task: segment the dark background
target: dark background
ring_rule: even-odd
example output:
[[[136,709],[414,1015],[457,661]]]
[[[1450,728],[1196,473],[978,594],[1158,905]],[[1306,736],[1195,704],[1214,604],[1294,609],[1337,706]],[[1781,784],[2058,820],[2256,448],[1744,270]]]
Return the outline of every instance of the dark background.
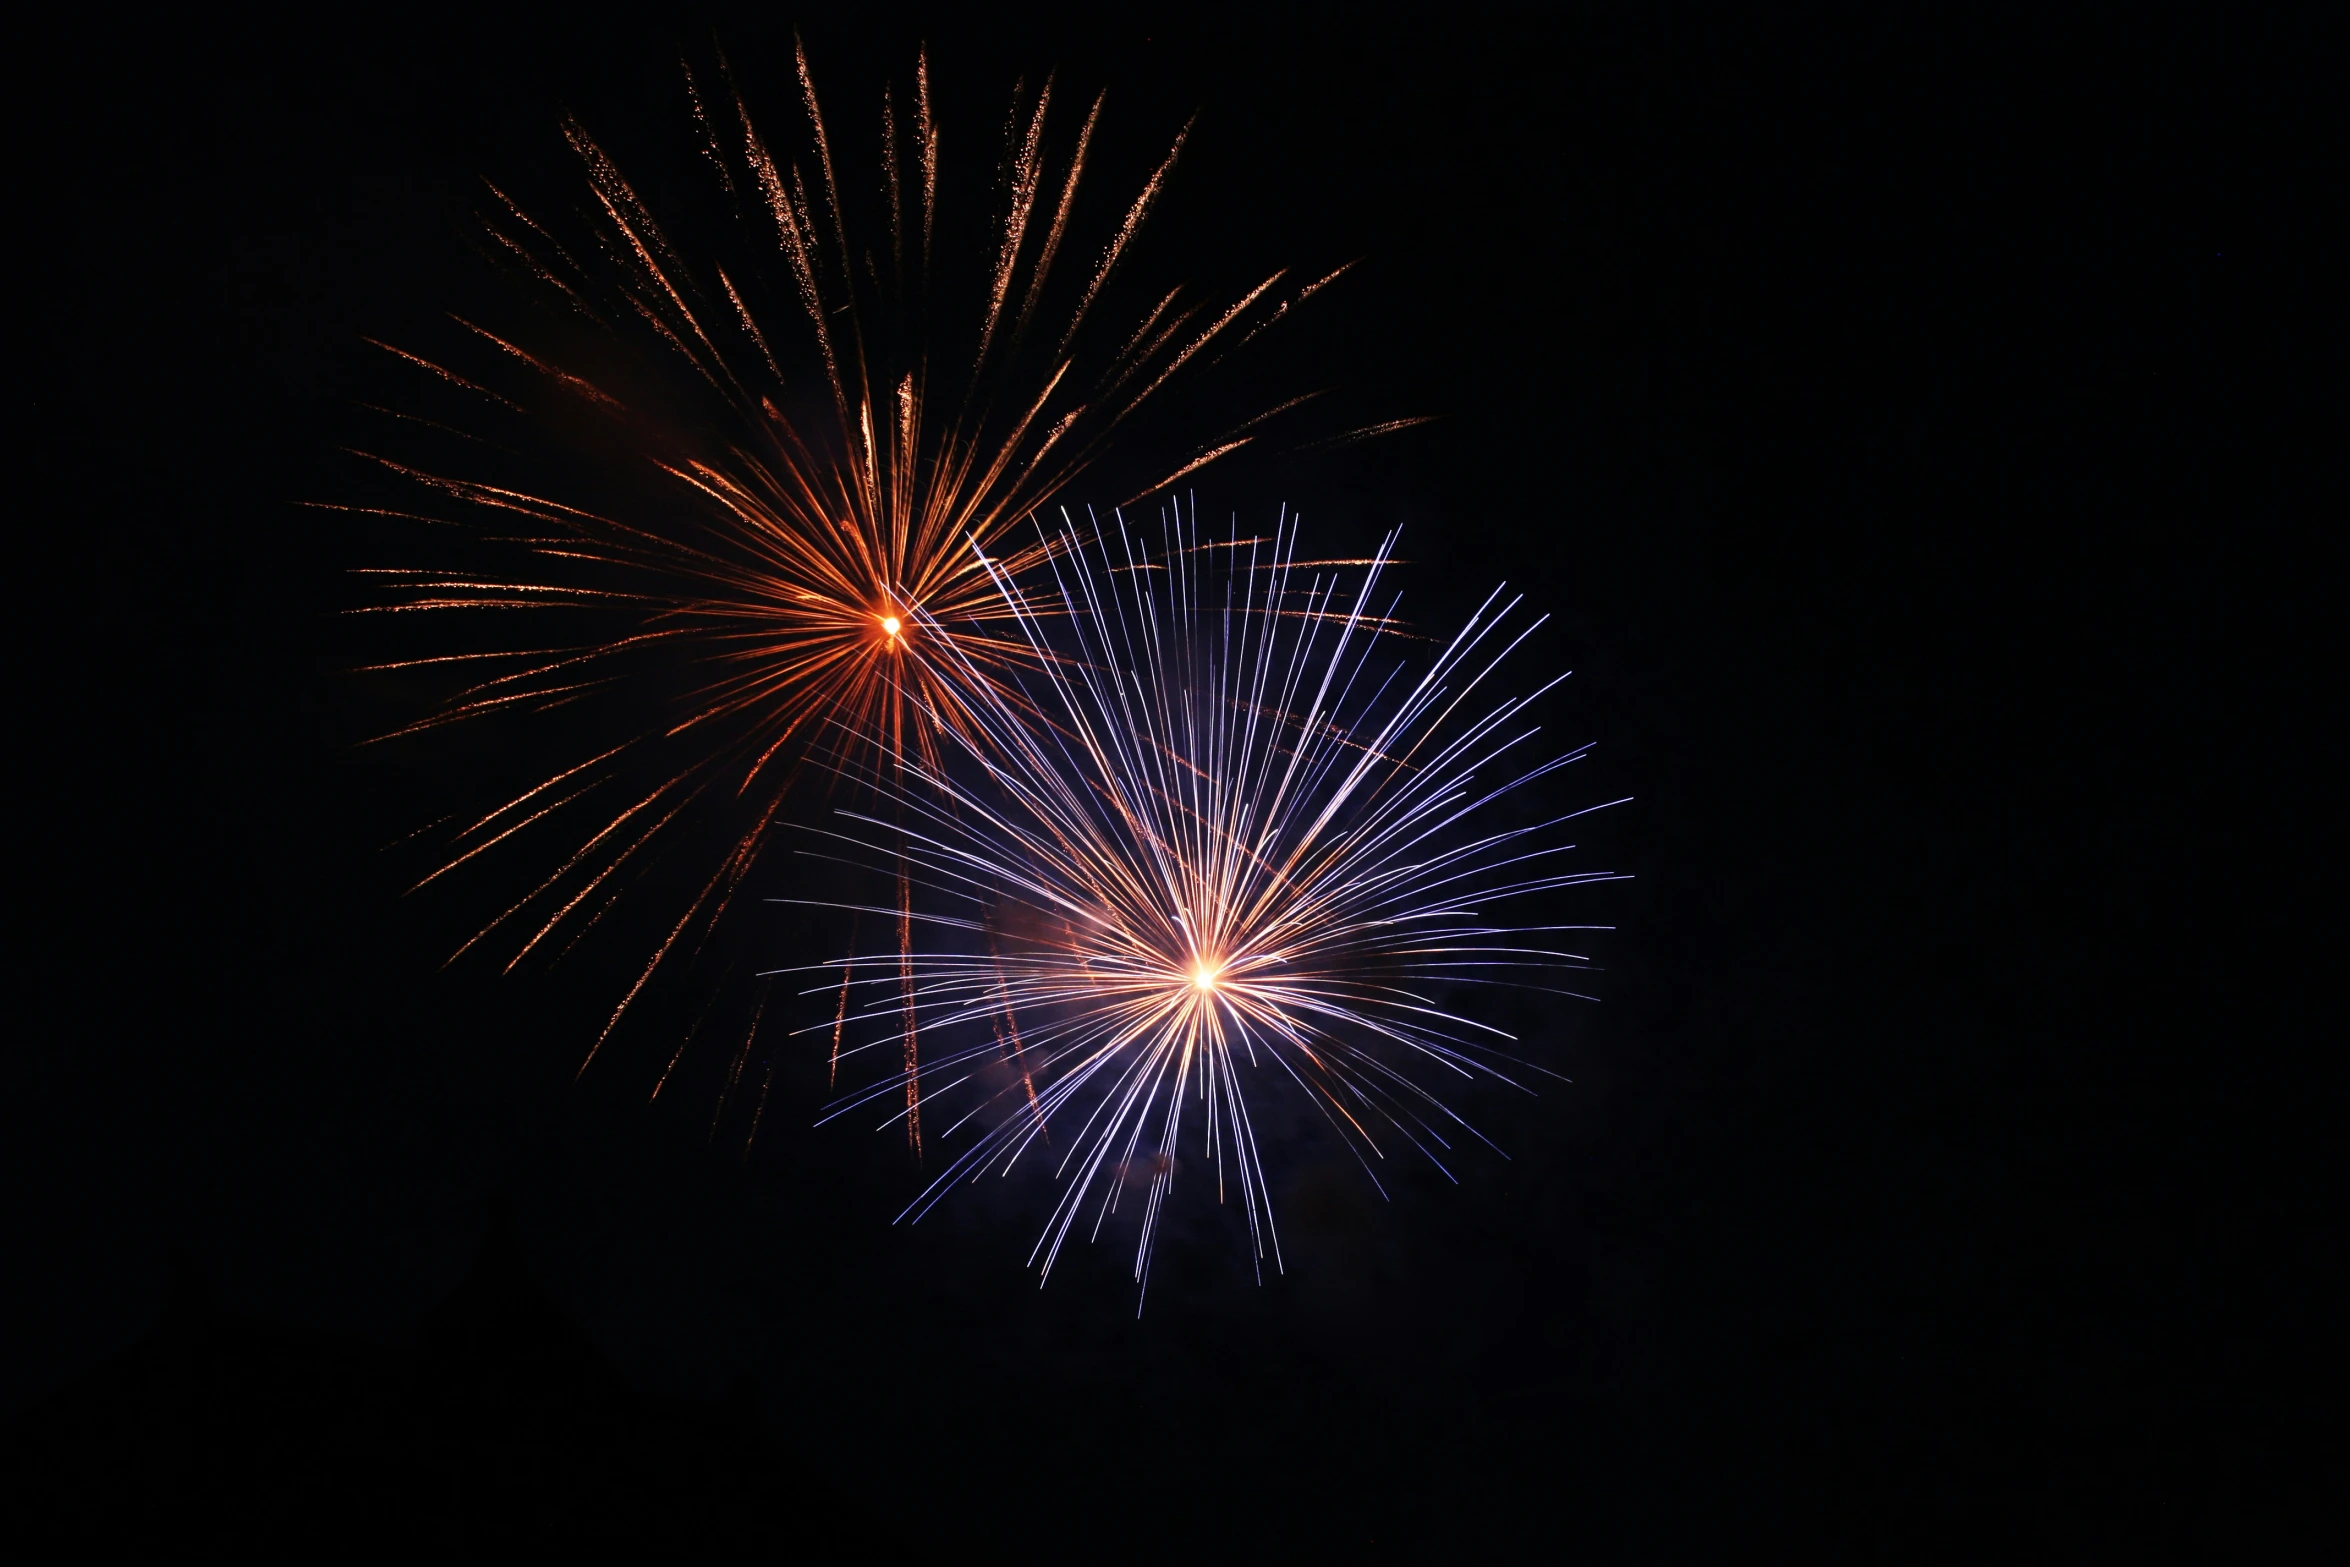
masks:
[[[1293,502],[1337,540],[1404,523],[1412,602],[1434,620],[1505,575],[1558,617],[1543,655],[1578,670],[1559,721],[1600,745],[1591,796],[1637,795],[1593,849],[1640,879],[1615,895],[1604,999],[1547,1036],[1578,1084],[1503,1115],[1512,1158],[1396,1201],[1309,1174],[1285,1192],[1293,1271],[1259,1291],[1180,1265],[1140,1322],[1107,1246],[1036,1293],[1016,1225],[889,1226],[910,1174],[862,1130],[815,1132],[805,1073],[752,1156],[625,1074],[575,1083],[578,1003],[558,983],[439,972],[446,924],[405,904],[378,848],[419,822],[412,777],[351,748],[396,718],[347,677],[350,538],[296,500],[335,496],[373,368],[358,347],[479,283],[464,231],[480,174],[546,166],[567,108],[620,148],[677,114],[674,55],[703,25],[248,24],[61,35],[22,63],[49,76],[18,289],[40,486],[17,516],[21,710],[44,775],[19,803],[16,1305],[6,1369],[15,1514],[67,1541],[575,1540],[787,1557],[1273,1550],[1409,1559],[1672,1558],[1781,1541],[1901,1558],[2083,1542],[2276,1540],[2333,1449],[2276,1435],[2321,1413],[2289,1350],[2335,1253],[2278,1201],[2318,1180],[2279,940],[2234,945],[2315,878],[2274,856],[2329,714],[2269,724],[2317,650],[2294,590],[2322,517],[2285,500],[2248,429],[2289,427],[2291,355],[2258,326],[2307,224],[2248,127],[2307,113],[2218,23],[2133,14],[2124,25],[1902,5],[1841,13],[1272,18],[1252,12],[989,24],[960,15],[803,23],[833,114],[853,122],[926,36],[951,133],[976,165],[1020,70],[1111,89],[1110,148],[1136,167],[1196,108],[1202,119],[1146,252],[1153,275],[1210,281],[1365,257],[1290,350],[1383,411],[1445,417],[1382,446],[1202,479],[1204,510]],[[789,30],[729,16],[723,37],[746,78],[784,84]]]

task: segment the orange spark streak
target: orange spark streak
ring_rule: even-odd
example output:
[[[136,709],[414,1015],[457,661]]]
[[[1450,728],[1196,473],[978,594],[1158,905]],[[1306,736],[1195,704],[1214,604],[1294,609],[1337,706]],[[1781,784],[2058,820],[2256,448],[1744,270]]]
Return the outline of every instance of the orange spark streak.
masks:
[[[505,786],[496,808],[464,813],[412,890],[449,885],[525,853],[553,866],[455,950],[451,962],[497,934],[508,971],[541,949],[567,952],[614,907],[658,896],[675,858],[698,855],[619,999],[580,1066],[584,1073],[658,975],[691,967],[755,865],[800,767],[812,756],[867,788],[935,758],[949,730],[974,741],[973,703],[1018,703],[1016,673],[1035,659],[993,583],[1041,567],[1057,546],[1011,543],[1011,532],[1092,465],[1168,378],[1247,340],[1297,301],[1274,299],[1282,272],[1224,304],[1168,293],[1134,321],[1085,333],[1171,175],[1191,127],[1179,131],[1084,273],[1065,277],[1104,101],[1096,95],[1068,146],[1054,140],[1050,78],[1006,125],[1004,203],[990,224],[969,362],[937,365],[925,323],[941,150],[926,56],[917,58],[910,116],[885,94],[883,163],[891,233],[880,262],[858,247],[808,56],[795,38],[791,76],[806,123],[799,153],[762,140],[728,66],[686,85],[696,135],[735,215],[759,233],[760,254],[691,258],[583,123],[560,123],[590,196],[573,225],[540,222],[493,184],[485,229],[572,334],[453,317],[455,349],[430,354],[376,344],[468,410],[452,424],[393,409],[394,419],[468,442],[464,458],[414,463],[361,451],[388,482],[429,491],[429,507],[334,505],[333,510],[427,523],[457,537],[449,566],[369,568],[380,599],[350,612],[470,627],[521,612],[565,624],[524,644],[373,661],[366,668],[458,679],[471,661],[498,661],[381,741],[492,719],[526,723],[558,709],[612,723],[532,776]],[[820,367],[830,426],[787,412],[783,369],[796,351]],[[909,1147],[923,1150],[911,968],[903,983]],[[582,450],[667,489],[650,499],[582,464]],[[1186,475],[1253,440],[1235,432],[1197,447]],[[900,877],[900,951],[910,951],[911,889]],[[901,183],[899,136],[913,143]]]

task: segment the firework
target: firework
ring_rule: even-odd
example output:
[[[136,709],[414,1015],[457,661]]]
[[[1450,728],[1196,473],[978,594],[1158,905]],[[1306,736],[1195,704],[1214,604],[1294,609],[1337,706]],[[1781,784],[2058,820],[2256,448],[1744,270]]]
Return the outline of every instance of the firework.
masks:
[[[1111,288],[1175,163],[1183,135],[1089,245],[1076,242],[1102,101],[1057,140],[1052,83],[1016,93],[983,271],[934,277],[942,155],[927,59],[881,98],[879,178],[845,183],[804,51],[796,55],[797,155],[784,157],[760,134],[726,64],[685,78],[693,122],[726,214],[709,255],[675,237],[582,125],[563,127],[585,173],[584,206],[567,222],[533,215],[493,187],[486,242],[552,306],[528,331],[458,321],[448,353],[386,350],[456,411],[434,419],[403,413],[403,428],[431,427],[451,455],[420,462],[367,453],[415,499],[338,509],[446,524],[448,565],[370,571],[382,597],[362,613],[430,616],[430,643],[370,669],[459,678],[431,713],[386,739],[477,721],[555,718],[516,749],[551,759],[496,805],[445,822],[424,886],[495,863],[535,866],[458,952],[494,951],[508,966],[567,952],[623,898],[668,898],[587,1061],[665,963],[691,962],[753,870],[818,721],[834,743],[937,766],[937,736],[1017,700],[1005,674],[1030,654],[990,577],[1038,565],[1044,546],[994,552],[1015,521],[1067,486],[1169,379],[1248,340],[1330,279],[1287,286],[1281,273],[1221,303],[1171,294],[1112,324]],[[1197,447],[1180,474],[1244,445],[1290,400]]]
[[[844,1019],[895,1040],[909,1003],[927,1063],[919,1101],[955,1153],[902,1217],[919,1219],[956,1183],[1048,1164],[1059,1192],[1030,1261],[1046,1277],[1080,1225],[1091,1236],[1123,1208],[1137,1211],[1134,1279],[1144,1288],[1179,1156],[1197,1156],[1246,1217],[1259,1272],[1281,1256],[1256,1116],[1266,1094],[1302,1093],[1375,1182],[1391,1150],[1408,1144],[1447,1175],[1457,1142],[1480,1138],[1440,1091],[1483,1076],[1524,1088],[1543,1068],[1520,1058],[1513,1038],[1474,1014],[1497,985],[1561,991],[1558,972],[1589,966],[1554,937],[1606,926],[1519,923],[1508,916],[1564,889],[1618,877],[1568,867],[1565,816],[1527,820],[1532,785],[1587,755],[1588,746],[1541,758],[1529,707],[1558,682],[1509,698],[1488,694],[1501,665],[1540,622],[1499,589],[1417,674],[1403,660],[1380,582],[1394,539],[1362,562],[1299,562],[1292,523],[1268,539],[1206,541],[1177,513],[1151,555],[1125,527],[1068,526],[1036,543],[1052,585],[1031,590],[974,545],[1030,658],[1005,683],[951,668],[940,683],[980,693],[937,757],[906,764],[891,821],[845,806],[836,839],[886,866],[908,861],[925,897],[912,950],[848,958],[851,983],[873,998]],[[888,1071],[834,1105],[827,1118],[903,1098],[910,1083]],[[966,655],[925,621],[921,659],[953,664]]]

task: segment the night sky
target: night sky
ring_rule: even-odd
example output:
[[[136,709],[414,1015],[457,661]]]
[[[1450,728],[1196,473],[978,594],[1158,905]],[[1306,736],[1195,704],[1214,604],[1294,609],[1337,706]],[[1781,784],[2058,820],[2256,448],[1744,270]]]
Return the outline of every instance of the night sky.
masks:
[[[901,1144],[856,1125],[814,1129],[821,1060],[788,1061],[759,1145],[712,1136],[700,1088],[647,1108],[644,1055],[575,1080],[604,978],[440,966],[471,907],[406,898],[397,854],[464,756],[355,748],[415,712],[347,670],[369,651],[344,610],[375,544],[299,501],[344,497],[386,375],[367,348],[491,287],[467,234],[482,177],[558,179],[566,110],[657,176],[683,113],[675,59],[707,23],[534,29],[398,22],[60,39],[21,299],[45,502],[16,516],[24,705],[53,764],[18,814],[20,1006],[10,1068],[20,1225],[5,1397],[16,1514],[61,1539],[437,1547],[546,1539],[748,1559],[1243,1556],[1425,1560],[1679,1559],[1800,1545],[1905,1560],[2034,1542],[2257,1539],[2309,1476],[2265,1434],[2318,1407],[2282,1357],[2335,1253],[2273,1214],[2267,1194],[2313,1183],[2315,1153],[2280,1120],[2250,1157],[2218,1151],[2293,1074],[2259,1062],[2283,1006],[2219,955],[2265,841],[2218,754],[2296,789],[2325,725],[2258,726],[2232,655],[2260,636],[2272,673],[2305,664],[2314,632],[2228,586],[2257,545],[2235,419],[2284,373],[2245,345],[2283,241],[2230,138],[2243,98],[2225,41],[2179,21],[2079,28],[1913,5],[1789,19],[1269,20],[1251,11],[984,26],[961,15],[801,23],[832,115],[864,136],[880,83],[926,38],[961,178],[991,162],[1015,75],[1110,91],[1104,156],[1129,184],[1194,111],[1200,120],[1138,266],[1205,286],[1362,259],[1265,362],[1281,392],[1329,382],[1368,417],[1441,416],[1384,443],[1208,470],[1193,486],[1202,515],[1260,520],[1287,502],[1334,548],[1402,526],[1407,611],[1444,624],[1504,577],[1554,617],[1537,659],[1576,672],[1545,721],[1599,747],[1574,800],[1636,796],[1583,841],[1633,881],[1576,905],[1613,923],[1595,1006],[1520,1014],[1573,1086],[1478,1106],[1508,1154],[1377,1196],[1327,1160],[1277,1177],[1292,1268],[1262,1288],[1212,1246],[1169,1255],[1139,1322],[1119,1246],[1081,1251],[1041,1294],[1021,1265],[1035,1216],[975,1204],[913,1230],[889,1224],[915,1183]],[[765,12],[717,19],[742,76],[782,92],[791,31]]]

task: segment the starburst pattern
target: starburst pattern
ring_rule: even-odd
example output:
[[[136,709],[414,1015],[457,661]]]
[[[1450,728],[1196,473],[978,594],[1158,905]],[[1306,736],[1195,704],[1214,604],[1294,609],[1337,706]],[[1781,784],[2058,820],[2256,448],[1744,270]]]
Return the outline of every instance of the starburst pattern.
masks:
[[[934,770],[942,733],[975,742],[969,711],[1007,712],[1019,698],[1007,675],[1033,655],[990,575],[1037,568],[1051,547],[1002,548],[1016,522],[1069,485],[1169,380],[1244,343],[1338,274],[1297,286],[1280,273],[1222,302],[1172,292],[1114,322],[1109,299],[1184,144],[1181,134],[1092,246],[1077,243],[1103,101],[1058,140],[1053,83],[1016,91],[983,271],[935,276],[942,154],[927,59],[881,99],[880,176],[865,197],[837,177],[835,145],[804,50],[794,60],[801,135],[788,158],[761,135],[722,57],[713,74],[684,73],[693,121],[728,214],[719,244],[681,243],[582,124],[563,127],[585,177],[583,206],[568,223],[533,215],[494,187],[483,233],[551,308],[526,330],[461,321],[449,353],[385,349],[451,408],[401,416],[403,430],[430,427],[452,455],[428,461],[367,453],[416,500],[338,508],[436,524],[451,565],[373,569],[374,614],[431,617],[434,645],[370,669],[461,680],[429,713],[386,739],[490,720],[549,720],[521,749],[553,759],[497,805],[444,822],[423,887],[500,863],[511,892],[457,953],[494,950],[508,966],[568,951],[625,897],[668,902],[586,1059],[593,1058],[656,973],[699,952],[760,859],[815,729],[864,754],[875,777],[909,757]],[[1255,439],[1292,398],[1201,444],[1176,470],[1187,473]]]
[[[1048,1163],[1058,1194],[1030,1261],[1046,1276],[1080,1224],[1093,1235],[1126,1204],[1140,1209],[1133,1275],[1144,1286],[1180,1154],[1196,1153],[1245,1213],[1258,1265],[1281,1256],[1254,1105],[1286,1089],[1303,1095],[1374,1179],[1392,1149],[1408,1144],[1445,1172],[1472,1127],[1446,1104],[1443,1086],[1485,1076],[1525,1088],[1546,1071],[1479,1012],[1498,986],[1556,990],[1556,973],[1589,966],[1553,936],[1608,927],[1522,922],[1512,914],[1613,873],[1570,868],[1563,824],[1601,806],[1529,820],[1530,787],[1588,754],[1585,746],[1540,758],[1531,708],[1557,681],[1518,696],[1491,695],[1504,662],[1539,624],[1499,588],[1423,669],[1408,667],[1381,584],[1394,539],[1365,561],[1299,562],[1290,522],[1269,539],[1204,541],[1178,511],[1151,555],[1127,528],[1068,525],[1031,546],[1052,586],[1035,588],[973,544],[1030,657],[1008,681],[987,682],[926,619],[919,661],[948,664],[941,685],[980,693],[941,749],[888,780],[896,817],[844,807],[836,840],[869,865],[909,864],[925,898],[910,951],[851,955],[844,966],[873,999],[846,1018],[893,1041],[909,1009],[929,1046],[920,1100],[956,1153],[905,1215],[926,1214],[957,1182]],[[833,1116],[905,1096],[909,1082],[886,1071],[833,1107]]]

